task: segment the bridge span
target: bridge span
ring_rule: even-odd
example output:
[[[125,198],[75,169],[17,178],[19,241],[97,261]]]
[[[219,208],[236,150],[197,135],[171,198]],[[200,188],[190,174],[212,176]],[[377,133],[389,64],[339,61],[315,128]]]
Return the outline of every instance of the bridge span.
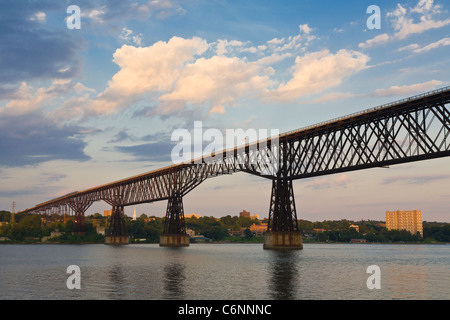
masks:
[[[112,206],[112,215],[105,240],[105,244],[128,244],[124,221],[124,207],[139,204],[163,200],[168,200],[164,230],[160,238],[160,246],[188,246],[189,241],[184,220],[183,197],[208,178],[238,172],[245,172],[272,180],[272,189],[270,201],[268,229],[265,234],[264,248],[302,248],[302,239],[298,225],[292,180],[349,171],[366,169],[450,156],[450,86],[439,89],[289,132],[277,136],[225,150],[195,159],[89,189],[68,194],[39,204],[22,212],[46,215],[59,214],[73,214],[76,232],[83,232],[85,211],[95,202],[103,200]]]

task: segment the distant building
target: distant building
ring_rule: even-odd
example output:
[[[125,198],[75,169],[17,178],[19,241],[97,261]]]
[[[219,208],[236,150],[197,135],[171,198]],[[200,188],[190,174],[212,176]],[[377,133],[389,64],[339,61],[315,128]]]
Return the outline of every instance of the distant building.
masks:
[[[352,224],[348,227],[353,228],[358,232],[359,232],[359,226],[354,224]]]
[[[104,210],[104,217],[107,217],[112,215],[112,209],[110,210]]]
[[[198,219],[202,216],[194,214],[193,214],[189,214],[191,215],[185,215],[185,218],[196,218]]]
[[[406,211],[398,210],[396,211],[386,211],[386,226],[388,230],[406,230],[414,235],[418,232],[423,237],[422,213],[420,210]]]
[[[250,212],[249,212],[245,210],[244,209],[241,213],[240,211],[240,217],[250,218]]]
[[[190,242],[210,242],[211,240],[210,238],[206,237],[203,235],[194,235],[189,238]]]
[[[367,240],[365,239],[352,239],[351,238],[350,243],[367,243]]]
[[[249,229],[250,229],[251,232],[258,236],[262,236],[267,230],[268,226],[268,224],[259,224],[261,225],[252,224]]]
[[[45,242],[50,239],[53,238],[60,236],[64,233],[58,231],[58,230],[56,231],[52,231],[50,235],[51,236],[45,236],[41,238],[41,242]]]
[[[234,230],[228,229],[228,234],[231,236],[243,236],[244,234],[244,232],[245,228],[241,228],[240,230]]]
[[[105,235],[106,234],[105,230],[106,232],[106,228],[103,226],[104,227],[99,226],[96,227],[96,232],[101,235]]]

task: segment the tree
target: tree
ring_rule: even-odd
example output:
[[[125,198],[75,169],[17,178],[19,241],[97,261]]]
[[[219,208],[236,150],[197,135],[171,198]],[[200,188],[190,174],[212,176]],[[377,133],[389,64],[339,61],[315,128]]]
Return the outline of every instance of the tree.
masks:
[[[11,235],[12,239],[16,240],[21,241],[28,237],[41,237],[41,219],[40,215],[25,215],[20,222],[16,223],[11,226]]]

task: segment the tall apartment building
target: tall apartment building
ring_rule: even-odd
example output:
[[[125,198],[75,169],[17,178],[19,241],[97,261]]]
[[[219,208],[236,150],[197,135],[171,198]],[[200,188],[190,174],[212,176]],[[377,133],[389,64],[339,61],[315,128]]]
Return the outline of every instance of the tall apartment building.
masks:
[[[422,212],[419,210],[408,211],[398,210],[396,211],[386,211],[386,228],[389,230],[406,230],[415,235],[418,231],[423,238]]]

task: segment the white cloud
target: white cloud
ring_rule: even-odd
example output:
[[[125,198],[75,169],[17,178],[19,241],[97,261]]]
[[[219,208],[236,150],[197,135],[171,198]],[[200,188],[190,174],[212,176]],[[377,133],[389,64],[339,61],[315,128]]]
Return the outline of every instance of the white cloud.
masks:
[[[87,18],[88,18],[95,22],[100,24],[104,22],[104,16],[106,12],[107,8],[105,4],[104,6],[96,8],[90,9],[85,9],[81,10],[81,16]]]
[[[173,90],[161,96],[160,99],[163,102],[163,106],[168,103],[171,107],[171,113],[176,103],[180,109],[187,104],[201,105],[205,103],[209,103],[211,113],[224,113],[225,107],[235,104],[237,100],[248,95],[256,95],[270,85],[270,81],[267,76],[263,75],[261,68],[258,64],[250,63],[235,57],[231,58],[222,56],[214,56],[208,59],[200,58],[193,63],[188,64],[182,71]]]
[[[240,47],[244,45],[244,43],[240,41],[234,40],[229,41],[227,40],[220,39],[217,41],[216,48],[216,53],[219,55],[225,55],[234,47]]]
[[[133,33],[133,31],[124,27],[122,30],[121,34],[118,36],[123,40],[129,40],[129,36]]]
[[[413,51],[416,53],[420,53],[427,52],[431,50],[435,49],[439,47],[445,46],[449,46],[450,44],[450,38],[448,37],[435,42],[428,45],[422,48],[417,48]]]
[[[400,48],[395,51],[401,52],[404,51],[411,51],[416,49],[420,47],[417,43],[413,43],[413,44],[408,45]]]
[[[383,44],[388,42],[390,39],[389,35],[386,33],[375,36],[374,38],[370,39],[363,43],[361,43],[359,44],[359,48],[364,49],[375,47]]]
[[[37,12],[32,16],[29,18],[29,20],[34,21],[36,21],[40,23],[46,23],[46,13],[44,12],[38,11],[40,12]]]
[[[281,100],[290,100],[324,91],[326,89],[337,86],[346,78],[366,68],[369,60],[368,56],[356,51],[341,50],[334,54],[330,53],[327,49],[322,51],[310,53],[302,57],[297,57],[293,71],[292,78],[286,83],[279,86],[277,91],[273,93],[275,98]]]
[[[252,98],[276,101],[291,101],[300,97],[321,92],[329,88],[337,86],[346,78],[366,68],[369,57],[357,51],[341,50],[336,53],[331,53],[327,50],[305,54],[301,57],[297,54],[290,79],[283,84],[272,79],[277,72],[271,65],[279,61],[292,57],[293,53],[285,47],[295,49],[301,43],[300,35],[288,37],[288,41],[271,41],[281,44],[278,48],[285,52],[277,53],[265,46],[260,47],[254,46],[246,47],[247,43],[235,40],[219,40],[211,44],[200,38],[185,39],[176,36],[166,42],[160,41],[148,47],[137,47],[125,45],[115,51],[113,61],[121,68],[109,81],[107,89],[92,100],[86,95],[72,98],[66,103],[66,107],[82,104],[83,117],[98,115],[109,115],[140,101],[146,96],[151,96],[153,103],[153,113],[167,115],[195,108],[205,109],[210,113],[224,113],[226,108],[237,104],[241,99]],[[253,52],[249,48],[256,48],[257,52],[267,54],[257,60],[251,61],[246,57],[232,56],[237,53]],[[132,34],[131,30],[124,28],[122,33],[126,39]],[[79,106],[72,109],[69,114],[77,114],[81,111]],[[217,55],[210,55],[212,48]],[[311,31],[303,25],[305,32]]]
[[[269,56],[265,56],[261,58],[257,61],[258,64],[263,65],[268,65],[273,64],[277,62],[281,61],[292,56],[292,54],[290,53],[285,53],[281,54],[275,53]]]
[[[441,5],[434,4],[434,0],[420,0],[416,6],[410,11],[418,13],[423,14],[431,14],[429,13],[436,14],[441,13]]]
[[[450,24],[450,19],[440,20],[438,16],[442,13],[440,5],[434,4],[434,0],[420,0],[415,7],[407,9],[400,4],[398,4],[395,10],[387,13],[388,19],[389,17],[394,28],[394,34],[388,34],[386,33],[378,35],[358,45],[362,49],[372,48],[386,43],[392,41],[399,40],[403,40],[414,34],[420,34],[429,30],[442,28]]]
[[[138,35],[136,35],[132,36],[132,40],[134,44],[135,43],[138,46],[142,46],[142,36],[144,35],[140,34]]]
[[[25,82],[22,82],[19,88],[14,92],[13,97],[6,105],[6,108],[2,110],[11,115],[22,115],[38,109],[44,102],[50,98],[50,96],[44,88],[35,89],[31,86]]]
[[[271,40],[267,41],[267,44],[272,45],[279,45],[284,43],[285,39],[284,38],[278,39],[280,38],[274,38]]]
[[[341,187],[346,188],[348,184],[353,182],[353,179],[349,178],[346,174],[342,174],[337,177],[333,178],[315,178],[306,184],[306,187],[311,189],[320,190],[333,188],[337,188]]]
[[[341,50],[333,54],[327,50],[305,53],[308,42],[315,38],[311,29],[307,24],[299,26],[301,34],[280,39],[273,39],[262,45],[254,45],[249,42],[220,39],[211,43],[199,37],[188,39],[174,37],[167,41],[159,41],[147,47],[127,45],[118,48],[113,55],[113,61],[120,69],[112,77],[104,91],[91,98],[92,91],[79,85],[77,95],[72,96],[57,110],[52,111],[53,117],[67,120],[71,118],[85,119],[92,116],[106,116],[116,113],[137,103],[145,101],[149,108],[147,114],[171,115],[175,113],[197,112],[224,113],[226,108],[248,98],[263,101],[292,101],[305,96],[322,92],[329,88],[338,86],[348,77],[366,68],[369,60],[369,56],[357,51]],[[283,81],[273,65],[278,62],[284,60],[285,64],[292,63],[286,59],[293,59],[293,64],[289,78]],[[122,40],[133,41],[133,30],[124,27],[119,36]],[[134,45],[140,45],[140,41],[134,38]],[[250,59],[252,54],[256,54],[258,58]],[[285,72],[281,70],[281,76],[285,76]],[[341,95],[334,98],[345,97]]]
[[[157,42],[151,46],[145,47],[137,47],[124,45],[113,54],[113,61],[121,68],[112,78],[109,82],[107,89],[84,106],[84,116],[101,115],[109,115],[129,106],[134,103],[142,99],[143,95],[147,93],[159,93],[170,92],[181,75],[183,70],[189,62],[195,61],[195,57],[202,54],[210,48],[205,40],[199,38],[185,39],[178,37],[173,37],[168,42],[161,41]]]
[[[137,46],[141,46],[142,44],[142,34],[137,35],[133,35],[133,30],[132,30],[125,27],[122,30],[121,35],[120,33],[119,38],[126,41],[130,41],[137,45]]]
[[[80,106],[85,105],[89,100],[89,94],[96,91],[85,86],[81,82],[74,83],[69,79],[54,79],[48,87],[42,87],[36,88],[23,81],[18,89],[13,92],[12,97],[0,111],[4,112],[11,116],[20,116],[37,111],[42,112],[54,103],[58,105],[59,99],[67,99],[67,95],[75,95],[61,104],[64,106],[49,111],[46,115],[47,118],[57,121],[64,120],[62,121],[75,119],[83,114],[83,110]],[[81,94],[85,98],[80,98]],[[78,103],[73,103],[75,101]]]
[[[304,25],[299,25],[299,29],[301,33],[310,34],[312,30],[313,29],[309,27],[308,24],[302,24]]]
[[[379,89],[374,92],[374,96],[382,97],[399,96],[408,96],[424,92],[429,91],[438,87],[443,84],[443,82],[436,80],[411,85],[397,86],[393,86],[387,89]]]
[[[436,16],[441,13],[440,7],[439,5],[435,5],[433,0],[420,0],[417,5],[409,10],[409,11],[398,3],[396,10],[387,14],[387,16],[392,18],[393,25],[396,32],[394,36],[397,39],[402,40],[413,34],[419,34],[428,30],[441,28],[450,24],[450,19],[438,20]],[[412,13],[417,13],[420,15],[419,22],[415,22]]]

